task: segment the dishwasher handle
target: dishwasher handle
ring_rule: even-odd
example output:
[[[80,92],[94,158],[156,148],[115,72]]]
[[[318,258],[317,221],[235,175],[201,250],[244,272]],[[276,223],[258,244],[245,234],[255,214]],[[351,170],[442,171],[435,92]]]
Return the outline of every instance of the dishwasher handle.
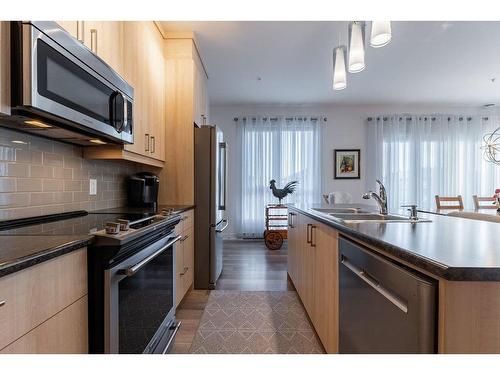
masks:
[[[358,267],[349,261],[346,256],[342,254],[341,257],[341,263],[348,269],[361,279],[390,302],[406,314],[408,313],[408,308],[407,304],[392,292],[379,283],[380,282],[373,277],[364,270]]]

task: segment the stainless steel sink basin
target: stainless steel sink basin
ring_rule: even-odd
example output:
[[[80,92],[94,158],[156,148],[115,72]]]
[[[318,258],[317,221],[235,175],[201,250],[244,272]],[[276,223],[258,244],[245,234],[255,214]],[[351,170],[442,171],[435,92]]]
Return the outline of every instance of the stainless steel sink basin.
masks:
[[[328,212],[322,211],[331,217],[344,223],[364,223],[368,222],[377,223],[411,223],[426,222],[430,222],[430,220],[424,219],[413,220],[408,217],[399,215],[391,214],[384,215],[377,213],[355,212],[346,213],[338,212]]]
[[[332,216],[344,222],[348,223],[371,222],[413,222],[408,217],[397,215],[390,214],[384,215],[376,213],[361,213],[345,214],[339,213],[341,214],[329,214]]]
[[[362,208],[352,207],[349,207],[345,208],[313,208],[313,210],[323,213],[332,215],[333,214],[352,214],[366,212],[361,209]]]

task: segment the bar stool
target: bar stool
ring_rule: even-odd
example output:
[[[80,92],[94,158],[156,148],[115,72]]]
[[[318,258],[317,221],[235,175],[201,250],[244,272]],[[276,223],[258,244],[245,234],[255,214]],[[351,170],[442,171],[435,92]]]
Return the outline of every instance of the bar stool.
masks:
[[[446,197],[437,195],[435,197],[436,204],[436,208],[439,210],[446,209],[463,210],[464,209],[463,200],[461,195],[455,196],[450,197],[450,196]],[[442,202],[453,202],[457,204],[442,204]]]

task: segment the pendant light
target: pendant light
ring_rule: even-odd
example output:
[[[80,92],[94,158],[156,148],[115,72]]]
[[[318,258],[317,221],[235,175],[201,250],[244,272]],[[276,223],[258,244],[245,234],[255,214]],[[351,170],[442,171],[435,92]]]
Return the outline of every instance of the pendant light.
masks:
[[[349,46],[348,67],[348,72],[353,73],[361,72],[365,67],[365,22],[359,21],[354,21],[349,24]]]
[[[342,90],[346,88],[347,82],[347,77],[345,57],[345,53],[346,47],[344,46],[339,46],[334,49],[333,54],[333,90]]]
[[[370,44],[372,47],[377,48],[382,47],[390,43],[392,37],[391,28],[391,21],[372,21],[371,27],[371,31]]]

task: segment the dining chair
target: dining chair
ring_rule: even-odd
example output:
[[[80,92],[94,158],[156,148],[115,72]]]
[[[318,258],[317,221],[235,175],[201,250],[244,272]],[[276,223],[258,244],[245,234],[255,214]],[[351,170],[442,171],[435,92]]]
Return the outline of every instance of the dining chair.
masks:
[[[461,195],[453,196],[449,197],[451,196],[446,197],[437,195],[435,197],[436,204],[436,208],[439,210],[444,209],[449,209],[462,210],[464,209],[463,200]],[[457,204],[442,204],[444,202],[448,202],[455,203]]]
[[[480,197],[476,195],[473,195],[473,199],[475,208],[475,210],[484,209],[497,209],[496,202],[496,198],[492,196],[488,197]],[[481,202],[489,202],[486,204],[481,204]]]

